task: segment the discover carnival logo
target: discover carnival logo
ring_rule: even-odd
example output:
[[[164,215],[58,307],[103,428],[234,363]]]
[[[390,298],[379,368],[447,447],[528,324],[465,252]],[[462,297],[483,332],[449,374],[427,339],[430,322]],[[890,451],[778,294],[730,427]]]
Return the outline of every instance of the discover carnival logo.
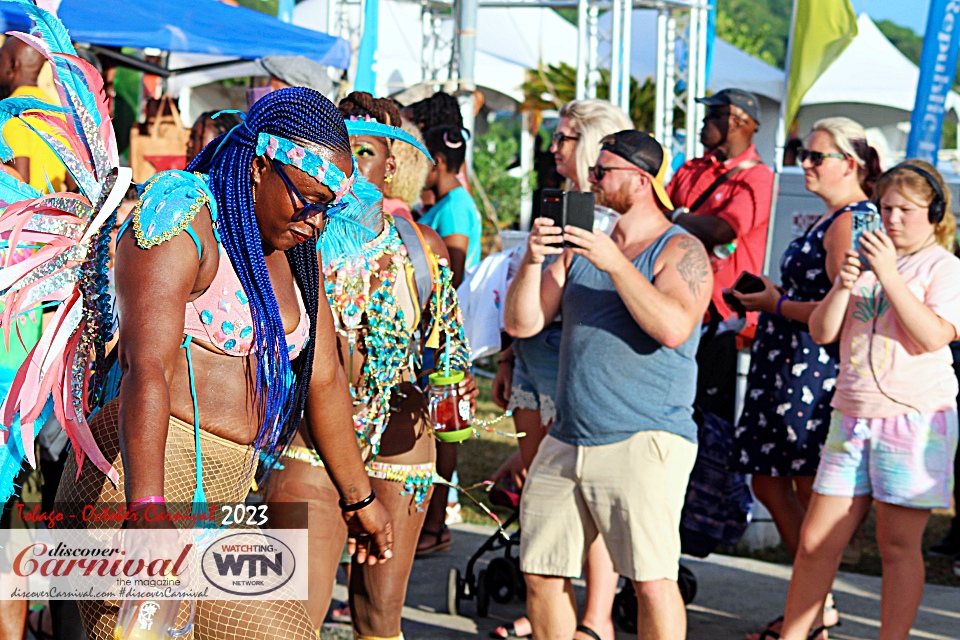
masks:
[[[307,529],[270,529],[265,533],[256,528],[232,529],[107,530],[87,529],[0,529],[0,574],[13,574],[19,581],[0,584],[0,600],[107,600],[258,599],[268,595],[278,599],[306,599],[309,586],[305,560],[308,556]]]
[[[257,531],[227,535],[218,539],[204,551],[201,561],[201,569],[206,580],[219,590],[234,595],[247,597],[265,595],[279,590],[293,578],[296,570],[296,559],[293,551],[282,539]]]

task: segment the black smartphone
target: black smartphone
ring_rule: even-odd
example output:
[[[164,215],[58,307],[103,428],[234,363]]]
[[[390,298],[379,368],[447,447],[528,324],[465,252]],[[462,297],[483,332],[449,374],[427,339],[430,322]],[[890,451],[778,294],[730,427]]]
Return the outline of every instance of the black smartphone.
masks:
[[[541,215],[553,220],[555,226],[562,228],[568,225],[573,226],[589,231],[593,231],[595,198],[593,192],[585,192],[565,191],[558,189],[544,189],[542,193]],[[568,247],[577,245],[565,241],[561,246]]]
[[[872,211],[867,211],[855,210],[852,215],[852,237],[851,248],[859,254],[859,258],[862,264],[862,270],[871,270],[870,266],[863,251],[860,242],[860,238],[863,232],[868,231],[875,231],[883,229],[882,220],[880,214]]]
[[[748,294],[761,292],[765,289],[765,285],[762,279],[755,275],[745,271],[744,270],[731,288],[741,294]],[[729,307],[735,311],[741,317],[745,317],[747,312],[740,301],[730,293],[724,293],[722,297]]]

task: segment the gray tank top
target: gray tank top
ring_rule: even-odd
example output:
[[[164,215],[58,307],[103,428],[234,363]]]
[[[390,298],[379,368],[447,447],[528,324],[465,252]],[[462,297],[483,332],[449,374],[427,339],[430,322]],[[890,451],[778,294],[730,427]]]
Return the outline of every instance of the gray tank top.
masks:
[[[562,301],[563,326],[557,394],[557,416],[549,434],[566,443],[579,446],[598,446],[622,441],[641,431],[655,430],[669,432],[696,443],[697,427],[692,417],[697,375],[696,354],[701,334],[696,330],[687,341],[676,349],[665,348],[639,327],[617,292],[610,277],[581,256],[574,256],[567,275]],[[656,260],[672,236],[687,233],[675,224],[631,262],[646,277],[652,281]]]

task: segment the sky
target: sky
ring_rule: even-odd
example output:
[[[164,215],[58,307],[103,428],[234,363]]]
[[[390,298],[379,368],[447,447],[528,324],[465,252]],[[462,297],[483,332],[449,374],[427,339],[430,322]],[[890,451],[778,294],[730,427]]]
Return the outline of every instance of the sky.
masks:
[[[865,11],[875,21],[886,19],[901,25],[912,28],[918,35],[923,35],[926,25],[927,14],[929,9],[930,0],[851,0],[851,4],[858,15]]]

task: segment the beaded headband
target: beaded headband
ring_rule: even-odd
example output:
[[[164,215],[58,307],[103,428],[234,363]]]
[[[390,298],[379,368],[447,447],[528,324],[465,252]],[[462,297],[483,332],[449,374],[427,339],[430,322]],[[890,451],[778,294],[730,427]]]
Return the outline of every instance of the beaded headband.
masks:
[[[401,128],[388,125],[366,116],[362,119],[351,115],[345,122],[349,136],[361,136],[365,135],[390,138],[404,142],[413,146],[426,156],[429,161],[434,164],[432,156],[422,143],[409,133]]]
[[[348,178],[334,163],[287,139],[279,136],[261,132],[257,137],[256,156],[265,156],[296,168],[315,178],[334,192],[334,205],[339,204],[346,194],[350,192],[354,185],[359,174],[356,160],[352,158],[352,173]]]
[[[352,172],[348,178],[333,162],[314,153],[305,147],[283,137],[261,132],[257,139],[256,154],[294,167],[317,179],[334,193],[333,204],[338,206],[330,210],[319,242],[323,255],[336,256],[346,254],[359,254],[364,244],[376,238],[379,228],[381,194],[361,176],[355,159],[351,154]]]

